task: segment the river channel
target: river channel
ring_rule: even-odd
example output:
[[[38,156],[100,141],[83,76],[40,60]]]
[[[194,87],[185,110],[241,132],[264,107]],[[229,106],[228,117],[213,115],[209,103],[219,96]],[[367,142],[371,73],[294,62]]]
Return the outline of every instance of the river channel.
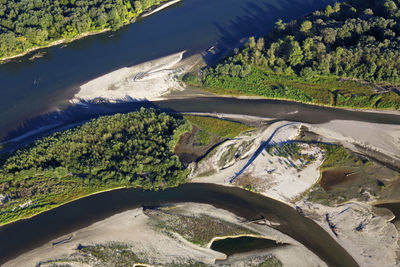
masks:
[[[146,192],[136,189],[126,189],[111,191],[83,198],[60,207],[38,215],[30,219],[21,221],[0,227],[0,264],[20,254],[43,244],[53,239],[69,233],[120,212],[145,205],[158,205],[166,203],[173,203],[192,202],[209,204],[232,212],[237,215],[250,220],[262,216],[271,221],[281,223],[275,228],[300,242],[317,255],[330,266],[358,266],[352,257],[324,230],[313,221],[299,215],[296,210],[278,201],[242,189],[211,184],[185,184],[178,187],[156,192]]]

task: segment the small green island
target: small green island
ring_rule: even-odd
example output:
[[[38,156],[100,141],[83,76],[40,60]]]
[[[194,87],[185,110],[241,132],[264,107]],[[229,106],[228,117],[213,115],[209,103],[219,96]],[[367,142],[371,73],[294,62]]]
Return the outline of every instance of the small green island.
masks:
[[[2,212],[0,216],[0,224],[4,224],[21,218],[25,218],[55,207],[59,205],[96,192],[124,187],[138,187],[157,190],[163,188],[175,186],[184,183],[188,172],[182,165],[173,150],[181,134],[189,130],[191,126],[188,121],[149,109],[143,109],[138,112],[101,117],[86,123],[76,128],[56,133],[38,140],[28,147],[20,150],[5,158],[0,170],[0,185],[2,197]]]
[[[252,36],[242,49],[235,49],[233,53],[215,66],[206,68],[202,72],[186,74],[184,81],[190,84],[204,87],[210,92],[227,95],[247,95],[289,100],[320,105],[355,108],[400,109],[400,53],[398,48],[400,44],[400,11],[394,1],[352,0],[328,6],[324,9],[316,11],[305,17],[286,23],[279,20],[276,24],[274,30],[264,38],[256,39]]]

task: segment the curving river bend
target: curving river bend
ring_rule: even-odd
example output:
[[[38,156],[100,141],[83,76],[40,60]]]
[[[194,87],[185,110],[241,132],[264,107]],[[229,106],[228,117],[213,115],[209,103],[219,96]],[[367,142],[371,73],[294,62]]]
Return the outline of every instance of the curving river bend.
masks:
[[[183,2],[148,18],[143,19],[116,32],[91,36],[74,42],[66,46],[62,45],[42,50],[48,54],[43,58],[32,62],[28,60],[31,55],[0,65],[0,137],[4,136],[22,122],[46,110],[59,106],[72,97],[77,87],[89,80],[122,67],[133,65],[179,51],[188,50],[188,54],[201,51],[212,45],[224,50],[236,45],[240,39],[251,35],[260,36],[271,30],[276,20],[281,18],[287,21],[336,1],[322,0],[183,0]],[[274,200],[236,188],[228,188],[216,185],[189,184],[161,192],[143,192],[131,189],[118,190],[88,197],[39,215],[31,219],[14,223],[0,228],[0,264],[11,258],[61,235],[88,225],[118,212],[140,206],[176,202],[195,202],[206,203],[229,210],[238,215],[247,218],[252,218],[261,214],[267,218],[282,223],[277,229],[291,236],[306,246],[331,266],[357,266],[353,258],[313,221],[300,216],[292,208]],[[380,123],[400,124],[400,116],[395,115],[357,112],[316,107],[282,101],[256,100],[241,100],[229,98],[204,97],[200,98],[176,99],[151,103],[135,103],[66,108],[62,115],[50,114],[32,121],[26,129],[58,124],[42,132],[43,134],[50,129],[59,129],[73,123],[80,123],[95,116],[120,112],[129,112],[143,105],[159,107],[166,110],[200,112],[210,112],[243,114],[314,123],[319,123],[335,119],[348,119]]]
[[[55,238],[86,226],[120,212],[145,205],[157,205],[165,203],[195,202],[209,204],[230,211],[249,220],[262,215],[267,219],[281,224],[276,229],[290,236],[300,242],[318,256],[330,266],[344,266],[349,267],[358,266],[354,260],[330,235],[313,221],[301,216],[292,208],[278,201],[242,189],[211,184],[186,184],[175,188],[157,192],[146,192],[136,189],[124,189],[107,192],[95,195],[75,201],[50,211],[38,215],[30,219],[21,221],[0,227],[0,240],[7,240],[0,243],[0,264],[22,253],[39,246]]]

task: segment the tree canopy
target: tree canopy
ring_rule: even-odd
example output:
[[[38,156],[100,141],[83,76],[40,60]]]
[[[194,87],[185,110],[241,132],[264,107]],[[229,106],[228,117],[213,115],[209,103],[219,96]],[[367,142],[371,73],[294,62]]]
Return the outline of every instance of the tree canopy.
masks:
[[[23,213],[27,209],[37,209],[41,207],[61,203],[80,195],[84,195],[90,192],[123,186],[136,187],[141,187],[145,189],[157,189],[175,186],[184,183],[188,172],[181,163],[173,151],[180,135],[190,129],[190,123],[183,118],[174,117],[151,109],[143,109],[136,112],[102,117],[93,120],[73,129],[55,133],[36,141],[29,147],[17,151],[4,160],[0,168],[0,202],[3,212],[0,218],[0,223],[10,216],[15,218],[16,210]],[[31,205],[22,206],[28,201]]]
[[[255,38],[250,38],[247,47],[228,61],[234,65],[229,69],[230,73],[234,74],[233,70],[235,65],[243,66],[249,63],[269,67],[277,73],[289,73],[293,71],[299,75],[307,68],[305,72],[324,75],[333,74],[343,77],[350,77],[381,82],[400,83],[400,30],[400,0],[369,0],[367,1],[350,1],[341,4],[337,3],[333,6],[329,5],[323,10],[316,11],[307,17],[287,23],[280,21],[276,25],[275,30],[266,37],[266,46],[257,48]],[[217,66],[217,71],[224,72],[223,67]],[[264,37],[257,42],[264,43]]]
[[[337,3],[332,6],[328,5],[325,9],[316,11],[306,17],[286,23],[280,20],[276,24],[275,29],[264,38],[256,39],[252,36],[244,47],[233,54],[214,67],[204,71],[202,79],[207,87],[224,87],[223,83],[229,80],[231,84],[239,78],[249,82],[262,84],[260,75],[256,75],[258,80],[248,78],[250,74],[261,70],[269,75],[301,77],[308,81],[314,77],[333,76],[348,79],[353,79],[369,83],[400,84],[400,0],[351,0],[344,3]],[[400,100],[397,90],[393,90],[385,96],[390,107],[399,108]],[[378,103],[378,95],[364,89],[363,96],[370,99],[361,100],[371,106]],[[313,95],[308,94],[308,101],[313,101],[318,93],[314,91]],[[340,85],[336,88],[329,89],[337,98],[336,90],[340,90]],[[344,98],[351,97],[350,92],[341,94]],[[361,90],[355,89],[352,94],[358,96]],[[327,104],[327,100],[319,99],[317,102]],[[284,94],[278,94],[285,99]]]

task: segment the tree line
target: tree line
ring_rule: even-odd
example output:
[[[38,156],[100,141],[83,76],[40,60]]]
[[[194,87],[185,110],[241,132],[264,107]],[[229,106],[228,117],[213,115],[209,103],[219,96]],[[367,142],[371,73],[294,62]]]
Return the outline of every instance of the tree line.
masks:
[[[154,5],[157,5],[166,0],[60,0],[0,0],[0,58],[19,54],[31,48],[46,45],[54,41],[61,39],[73,38],[84,33],[101,30],[108,28],[115,30],[128,23],[137,17],[145,10]]]
[[[336,3],[302,18],[286,23],[278,19],[273,31],[263,38],[250,38],[243,48],[235,50],[218,64],[203,70],[200,76],[186,75],[184,81],[197,85],[201,84],[219,93],[249,94],[337,106],[400,109],[400,94],[392,88],[400,84],[400,13],[400,0],[351,0],[344,3]]]
[[[280,20],[276,23],[275,29],[265,38],[250,38],[245,48],[240,51],[235,49],[235,54],[211,70],[218,74],[243,77],[249,74],[251,66],[261,66],[270,69],[279,74],[296,74],[306,78],[311,78],[317,75],[334,75],[361,79],[371,81],[395,83],[400,83],[400,21],[400,0],[354,0],[343,3],[337,3],[332,6],[328,5],[324,10],[319,10],[304,18],[285,23]]]

